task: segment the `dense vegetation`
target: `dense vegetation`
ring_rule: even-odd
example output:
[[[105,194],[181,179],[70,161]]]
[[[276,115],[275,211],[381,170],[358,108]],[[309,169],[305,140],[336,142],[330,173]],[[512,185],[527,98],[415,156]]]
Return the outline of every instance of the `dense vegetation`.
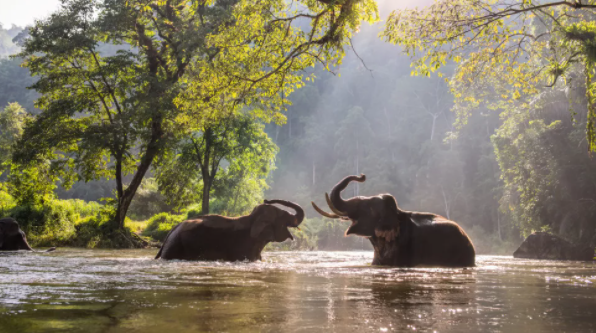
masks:
[[[106,1],[94,9],[77,1],[37,26],[22,43],[20,57],[0,59],[0,99],[1,213],[19,218],[34,245],[137,246],[145,244],[130,228],[148,239],[161,241],[172,226],[184,219],[206,213],[237,215],[248,212],[264,198],[281,198],[298,202],[308,211],[295,242],[271,245],[279,249],[370,249],[360,238],[343,236],[346,224],[318,217],[309,201],[324,202],[324,193],[347,174],[367,173],[368,182],[348,187],[343,196],[392,193],[403,209],[430,211],[460,222],[472,237],[479,253],[510,253],[525,235],[537,230],[548,230],[569,239],[596,247],[596,170],[589,150],[594,150],[592,85],[594,36],[589,20],[593,6],[551,6],[546,13],[527,0],[514,5],[483,17],[488,1],[441,1],[422,10],[393,12],[386,25],[363,26],[354,34],[362,20],[374,21],[375,11],[370,1],[348,2],[304,1],[306,10],[326,17],[326,24],[302,21],[284,12],[283,1],[221,1],[221,7],[181,8],[169,14],[153,5],[140,13],[119,7],[120,1]],[[414,55],[414,72],[428,77],[411,77],[410,58],[397,47],[378,38],[378,34]],[[431,29],[428,22],[447,23],[458,13],[463,19],[453,26]],[[231,40],[244,40],[249,32],[254,43],[245,43],[240,49],[229,46]],[[19,49],[4,37],[0,50],[13,53]],[[342,13],[349,4],[356,6],[349,19],[329,13]],[[253,11],[256,6],[272,6],[271,15]],[[169,32],[171,21],[162,15],[175,15],[178,28]],[[76,31],[76,38],[65,38],[56,31]],[[201,11],[202,24],[192,21],[193,10]],[[0,30],[1,34],[16,37],[19,30]],[[110,22],[122,22],[112,31],[104,26]],[[146,33],[130,26],[130,22],[144,25]],[[175,51],[176,40],[189,42]],[[32,84],[41,95],[23,88]],[[23,60],[34,76],[19,66]],[[50,47],[43,40],[62,41]],[[529,61],[517,60],[522,51]],[[356,50],[344,55],[346,45]]]

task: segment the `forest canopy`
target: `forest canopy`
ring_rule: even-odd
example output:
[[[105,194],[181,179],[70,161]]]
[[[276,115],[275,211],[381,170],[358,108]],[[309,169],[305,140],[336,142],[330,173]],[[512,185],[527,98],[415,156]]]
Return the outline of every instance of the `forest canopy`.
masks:
[[[155,159],[169,149],[177,134],[199,131],[204,122],[240,112],[246,112],[263,121],[284,122],[280,112],[288,102],[285,96],[302,84],[302,71],[319,61],[328,67],[343,57],[343,47],[363,20],[373,21],[377,18],[375,2],[369,0],[340,2],[304,1],[295,10],[281,0],[259,1],[103,1],[69,0],[63,2],[60,10],[30,29],[29,36],[22,38],[23,49],[17,56],[24,59],[24,64],[38,80],[32,87],[41,94],[36,104],[43,112],[27,126],[14,154],[14,161],[24,166],[50,161],[45,177],[51,184],[61,178],[67,188],[76,180],[88,181],[103,178],[116,179],[115,222],[120,229],[124,226],[124,219],[136,192]],[[99,49],[100,43],[122,46],[113,54],[102,54]],[[309,29],[304,31],[293,22],[300,18],[309,19]],[[128,185],[123,181],[126,175],[133,176]]]

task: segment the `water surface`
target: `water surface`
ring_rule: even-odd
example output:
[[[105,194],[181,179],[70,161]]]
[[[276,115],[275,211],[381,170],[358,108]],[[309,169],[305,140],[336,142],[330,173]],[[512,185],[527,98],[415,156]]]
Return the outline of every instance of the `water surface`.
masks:
[[[62,248],[52,253],[0,253],[0,332],[209,332],[365,332],[417,331],[456,332],[596,332],[596,267],[595,263],[524,260],[493,256],[478,256],[476,269],[406,269],[371,267],[372,252],[264,252],[263,262],[249,263],[193,262],[152,260],[157,250],[91,250]]]

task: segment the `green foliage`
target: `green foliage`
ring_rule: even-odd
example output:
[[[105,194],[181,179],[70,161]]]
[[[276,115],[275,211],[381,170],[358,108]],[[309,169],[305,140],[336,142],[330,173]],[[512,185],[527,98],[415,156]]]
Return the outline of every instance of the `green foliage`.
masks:
[[[151,217],[159,213],[172,211],[173,207],[167,204],[167,199],[159,190],[157,181],[153,178],[144,178],[138,190],[136,195],[131,204],[129,211],[129,215],[132,219],[139,220],[149,219]]]
[[[22,136],[24,124],[28,116],[25,110],[17,103],[10,103],[2,110],[0,110],[0,179],[5,179],[7,171],[10,171],[11,157],[16,143],[20,138]]]
[[[143,236],[151,237],[153,239],[158,241],[163,242],[169,231],[175,226],[186,219],[186,215],[173,215],[166,213],[160,213],[150,218],[147,225],[146,229],[142,233]]]
[[[215,195],[214,209],[210,211],[232,215],[237,215],[249,210],[262,201],[262,192],[267,186],[265,179],[274,167],[274,159],[277,149],[264,131],[264,126],[257,122],[252,117],[238,114],[215,123],[207,124],[189,137],[181,138],[176,150],[166,155],[159,164],[157,176],[161,190],[168,202],[179,208],[202,199],[209,201],[211,192]],[[203,207],[203,214],[210,213],[209,207]]]
[[[149,243],[131,231],[128,227],[122,228],[115,228],[113,221],[113,212],[104,210],[101,213],[82,220],[75,226],[75,233],[72,238],[68,241],[67,246],[91,248],[142,248],[147,246]]]
[[[182,215],[183,214],[186,214],[187,218],[188,219],[192,219],[196,218],[201,215],[202,212],[200,204],[193,204],[181,210]]]
[[[6,216],[10,210],[16,206],[16,203],[14,199],[8,192],[4,183],[0,183],[0,216]]]
[[[437,0],[434,4],[425,8],[397,10],[389,17],[382,36],[388,41],[403,46],[403,51],[413,57],[414,74],[429,75],[450,62],[458,63],[458,68],[451,82],[455,97],[459,126],[465,124],[470,113],[481,103],[488,103],[494,108],[510,109],[515,108],[531,109],[533,99],[545,85],[551,86],[568,84],[567,75],[572,72],[575,63],[580,63],[586,73],[585,83],[588,111],[586,126],[590,150],[596,150],[594,98],[596,89],[593,83],[596,27],[594,21],[596,6],[591,2],[566,1],[550,2],[513,1]]]
[[[84,202],[80,200],[49,200],[42,203],[16,206],[5,212],[5,216],[9,216],[17,220],[21,228],[27,235],[29,243],[33,246],[60,246],[71,245],[72,238],[76,236],[76,225],[83,219],[95,216],[102,211],[102,206],[94,202]]]
[[[4,216],[9,216],[18,221],[21,228],[26,234],[29,244],[34,247],[41,246],[65,246],[95,248],[137,248],[146,246],[147,242],[143,240],[127,228],[123,230],[115,229],[111,220],[114,212],[95,202],[85,202],[81,200],[50,200],[38,204],[19,206],[14,206],[5,212]]]
[[[38,21],[24,41],[20,57],[24,58],[24,64],[38,80],[32,87],[42,95],[36,103],[43,111],[27,128],[15,154],[15,162],[24,166],[50,160],[49,177],[60,178],[67,189],[75,180],[116,179],[115,223],[121,228],[133,197],[154,160],[170,148],[168,139],[177,138],[179,133],[191,133],[202,124],[224,118],[242,104],[253,106],[251,113],[254,117],[280,123],[287,95],[301,85],[301,71],[319,61],[327,66],[343,56],[343,48],[363,20],[372,21],[377,19],[375,1],[369,0],[328,3],[310,0],[299,1],[302,6],[289,8],[284,0],[219,0],[210,2],[177,0],[164,2],[106,0],[102,1],[68,0],[62,2],[61,9],[46,20]],[[114,54],[102,54],[99,50],[100,43],[122,47]],[[298,18],[311,20],[310,30],[304,32],[293,23]],[[122,180],[130,173],[133,177],[127,187]]]
[[[548,230],[573,241],[592,245],[596,244],[596,228],[593,222],[596,216],[596,208],[594,201],[596,191],[593,187],[596,177],[594,160],[585,154],[586,142],[581,126],[587,122],[586,115],[576,117],[577,124],[571,121],[566,113],[566,108],[559,108],[556,102],[566,97],[561,90],[542,94],[536,101],[532,112],[512,112],[503,125],[492,138],[505,185],[501,205],[502,209],[525,236],[535,231]],[[569,96],[581,97],[584,90],[580,87],[566,91]],[[574,108],[581,110],[583,100],[578,99]]]
[[[54,191],[56,184],[59,180],[60,173],[53,173],[53,167],[50,161],[46,159],[38,162],[25,165],[12,164],[10,174],[8,178],[8,191],[16,200],[19,205],[36,205],[55,198]]]

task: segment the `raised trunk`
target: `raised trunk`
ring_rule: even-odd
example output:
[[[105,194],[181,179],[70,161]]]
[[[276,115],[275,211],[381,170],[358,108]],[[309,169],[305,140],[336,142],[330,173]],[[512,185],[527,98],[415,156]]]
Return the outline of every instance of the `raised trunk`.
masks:
[[[341,198],[341,191],[343,191],[351,181],[365,182],[366,177],[363,175],[359,176],[349,176],[340,181],[331,191],[330,199],[334,206],[339,210],[343,212],[349,213],[349,203]]]
[[[265,200],[266,205],[267,204],[280,204],[286,206],[295,210],[296,214],[295,213],[297,224],[294,226],[298,226],[303,220],[305,216],[305,214],[303,208],[299,205],[295,203],[289,201],[283,200]]]

